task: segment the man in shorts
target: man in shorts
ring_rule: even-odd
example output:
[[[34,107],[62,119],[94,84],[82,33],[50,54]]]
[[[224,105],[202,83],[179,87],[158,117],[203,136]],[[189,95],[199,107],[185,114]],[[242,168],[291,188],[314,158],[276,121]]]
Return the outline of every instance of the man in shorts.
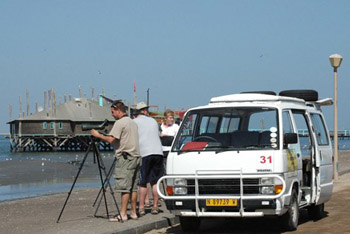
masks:
[[[121,202],[122,200],[120,215],[119,215],[109,221],[125,221],[128,219],[127,208],[130,197],[131,197],[131,211],[130,218],[137,219],[136,207],[137,199],[137,188],[139,181],[139,177],[141,160],[139,148],[138,135],[138,128],[134,121],[129,118],[127,114],[125,105],[119,101],[113,101],[111,108],[112,115],[116,120],[109,135],[104,135],[95,130],[91,130],[91,135],[113,145],[115,154],[118,160],[114,171],[116,192],[121,192]]]
[[[138,111],[137,116],[134,120],[138,126],[139,143],[140,151],[142,158],[141,173],[139,189],[140,194],[139,203],[139,214],[144,216],[145,212],[144,207],[146,194],[148,193],[147,184],[150,183],[152,188],[153,201],[152,214],[159,214],[158,203],[159,198],[156,187],[156,184],[160,178],[163,174],[163,154],[162,147],[159,135],[159,127],[157,123],[153,118],[149,117],[148,106],[143,102],[137,104],[136,109]]]

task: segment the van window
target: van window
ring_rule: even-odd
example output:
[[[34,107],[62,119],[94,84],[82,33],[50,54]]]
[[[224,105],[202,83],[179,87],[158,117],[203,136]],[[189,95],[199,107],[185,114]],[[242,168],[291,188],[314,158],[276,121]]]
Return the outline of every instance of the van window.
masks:
[[[276,115],[273,111],[266,109],[267,111],[256,112],[251,114],[250,117],[249,122],[249,126],[248,130],[251,131],[258,131],[260,132],[269,130],[272,127],[277,127]]]
[[[293,126],[291,120],[290,113],[288,111],[284,111],[282,112],[283,124],[283,134],[286,133],[294,133],[293,128]]]
[[[177,137],[176,144],[177,144],[176,148],[182,148],[186,143],[191,141],[192,139],[193,134],[196,121],[198,116],[196,113],[192,113],[192,114],[187,115],[181,126],[181,130],[179,136]]]
[[[300,142],[301,153],[303,157],[304,158],[311,158],[311,154],[312,144],[309,132],[309,126],[307,122],[307,117],[303,111],[293,111],[293,117],[296,125],[299,141],[297,142]]]
[[[238,130],[239,118],[235,117],[233,117],[230,115],[226,116],[224,116],[221,123],[220,128],[220,133],[232,133],[234,131]]]
[[[317,141],[318,145],[329,145],[329,142],[327,133],[324,122],[320,114],[311,114],[311,118],[316,134]]]
[[[257,107],[227,107],[225,108],[214,108],[194,110],[187,114],[173,146],[173,151],[210,151],[231,150],[235,149],[246,150],[278,149],[279,136],[278,131],[278,114],[277,109],[273,108]]]
[[[219,117],[213,116],[203,116],[201,121],[200,130],[200,134],[207,133],[215,133],[218,125]]]

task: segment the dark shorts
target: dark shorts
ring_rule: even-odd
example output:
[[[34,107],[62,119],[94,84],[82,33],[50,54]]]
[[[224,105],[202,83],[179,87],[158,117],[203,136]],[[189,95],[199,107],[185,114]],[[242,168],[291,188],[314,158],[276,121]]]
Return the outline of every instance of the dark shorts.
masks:
[[[142,187],[146,187],[147,183],[155,184],[163,175],[163,155],[150,155],[142,158],[142,163],[140,173],[140,186]]]

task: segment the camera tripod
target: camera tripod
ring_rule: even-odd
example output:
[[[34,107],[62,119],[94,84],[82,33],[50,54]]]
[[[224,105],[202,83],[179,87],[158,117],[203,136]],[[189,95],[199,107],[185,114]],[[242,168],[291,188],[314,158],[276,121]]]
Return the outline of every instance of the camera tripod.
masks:
[[[118,214],[120,214],[120,212],[116,199],[114,195],[114,192],[109,180],[112,174],[117,159],[115,158],[110,169],[108,173],[106,173],[106,169],[103,162],[99,152],[98,146],[99,142],[97,141],[92,137],[90,137],[90,140],[89,145],[82,162],[78,170],[77,174],[71,187],[62,209],[57,220],[57,224],[58,223],[60,219],[74,187],[82,169],[87,158],[90,152],[94,152],[93,153],[94,164],[97,161],[100,179],[101,184],[101,188],[100,190],[93,206],[95,205],[97,200],[101,193],[102,191],[102,195],[100,201],[96,210],[94,216],[97,217],[96,214],[101,202],[103,197],[107,216],[108,219],[109,217],[108,207],[107,203],[106,194],[106,190],[107,186],[109,187],[111,195],[112,195]],[[103,179],[102,170],[104,173],[105,179]]]

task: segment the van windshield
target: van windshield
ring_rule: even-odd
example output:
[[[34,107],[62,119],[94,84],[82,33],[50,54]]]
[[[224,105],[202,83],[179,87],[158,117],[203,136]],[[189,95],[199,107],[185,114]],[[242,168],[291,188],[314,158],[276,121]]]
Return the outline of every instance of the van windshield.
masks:
[[[278,149],[278,131],[278,114],[277,109],[264,107],[235,107],[231,108],[213,108],[189,111],[186,116],[182,124],[173,146],[172,150],[177,152],[196,151],[222,151],[231,150]]]

